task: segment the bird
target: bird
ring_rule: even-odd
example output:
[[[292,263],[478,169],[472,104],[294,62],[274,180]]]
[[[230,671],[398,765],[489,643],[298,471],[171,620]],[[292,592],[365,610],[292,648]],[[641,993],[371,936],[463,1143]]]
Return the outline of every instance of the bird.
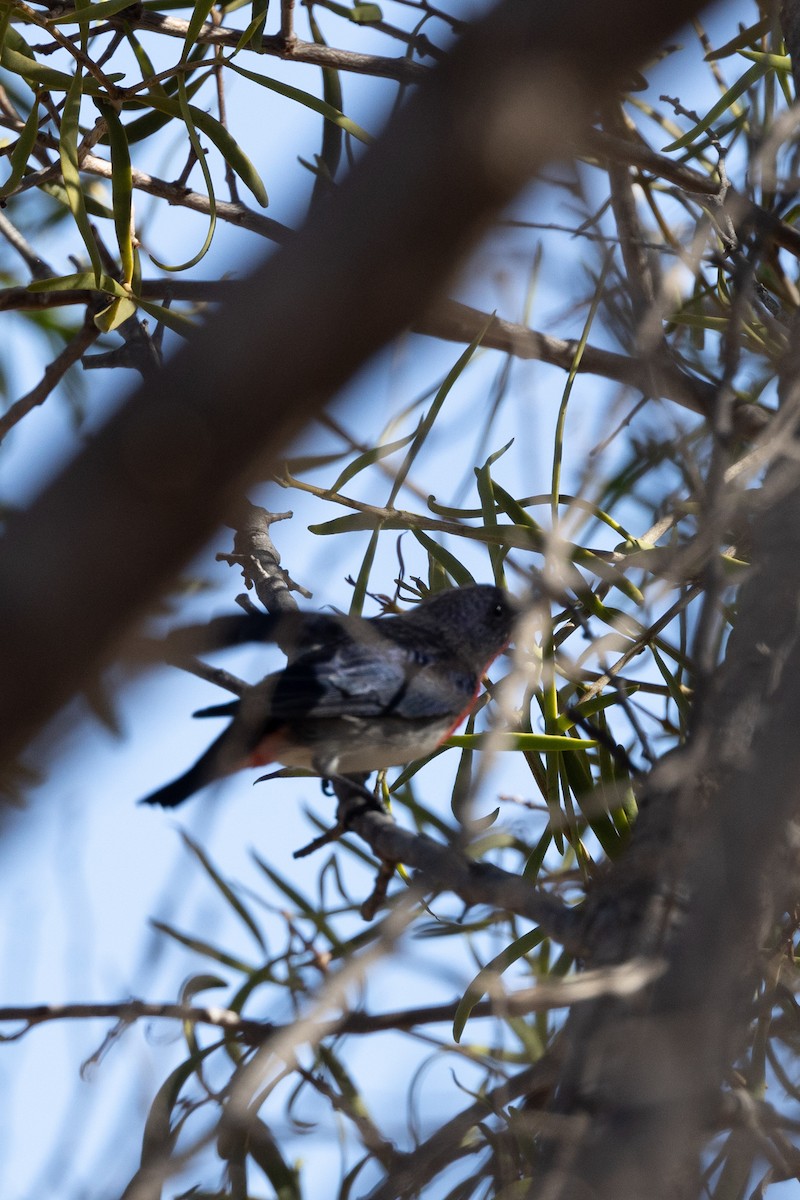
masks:
[[[187,771],[140,802],[173,808],[212,782],[245,767],[260,767],[272,762],[308,769],[325,779],[402,765],[432,753],[464,720],[475,703],[485,671],[511,640],[520,604],[508,591],[495,585],[477,584],[438,592],[404,613],[370,618],[298,611],[277,618],[272,635],[290,655],[287,666],[246,689],[239,699],[200,710],[194,716],[231,718],[225,730]]]

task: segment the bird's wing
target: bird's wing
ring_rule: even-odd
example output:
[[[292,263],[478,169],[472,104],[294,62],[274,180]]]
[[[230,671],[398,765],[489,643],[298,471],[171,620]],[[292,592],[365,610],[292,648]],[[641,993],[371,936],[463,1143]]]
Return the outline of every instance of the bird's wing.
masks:
[[[273,719],[288,720],[308,717],[324,719],[343,716],[364,717],[397,716],[411,720],[443,717],[462,710],[476,691],[478,680],[466,671],[451,667],[435,649],[413,651],[382,639],[379,654],[374,644],[346,641],[334,648],[329,647],[299,656],[281,672],[265,680],[264,697],[269,714]]]

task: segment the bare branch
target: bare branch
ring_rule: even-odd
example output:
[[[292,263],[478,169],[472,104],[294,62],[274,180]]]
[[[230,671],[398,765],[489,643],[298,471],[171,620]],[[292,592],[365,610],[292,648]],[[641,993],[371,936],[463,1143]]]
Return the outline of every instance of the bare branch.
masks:
[[[406,57],[386,57],[359,53],[306,42],[296,38],[287,42],[282,33],[261,38],[260,53],[278,57],[284,60],[308,63],[313,65],[395,80],[402,83],[417,83],[427,74],[427,68]],[[147,30],[185,41],[189,27],[188,22],[154,12],[143,12],[137,17],[125,11],[125,23],[135,29]],[[196,42],[236,48],[241,38],[241,32],[205,24],[197,34]],[[108,24],[114,26],[121,19],[113,17]]]
[[[32,390],[12,404],[7,411],[0,416],[0,443],[10,430],[16,425],[34,408],[43,403],[58,385],[68,370],[79,361],[85,352],[100,336],[100,331],[94,324],[89,313],[88,318],[80,329],[59,354],[47,367],[41,380]]]

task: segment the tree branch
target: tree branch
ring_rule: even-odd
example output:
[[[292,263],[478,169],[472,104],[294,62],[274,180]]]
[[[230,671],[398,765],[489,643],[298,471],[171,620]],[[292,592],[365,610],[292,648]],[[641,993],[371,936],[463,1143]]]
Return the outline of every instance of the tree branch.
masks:
[[[389,57],[365,54],[306,42],[296,38],[287,39],[282,32],[276,35],[266,35],[262,37],[259,49],[262,54],[279,57],[285,61],[294,61],[366,75],[391,79],[406,84],[420,81],[429,69],[407,57]],[[154,32],[185,41],[189,27],[188,21],[154,12],[141,12],[137,18],[127,9],[123,18],[110,18],[110,27],[126,27]],[[195,39],[199,43],[236,48],[241,40],[241,30],[220,28],[204,23]]]
[[[86,321],[55,359],[47,366],[39,383],[25,395],[13,403],[0,417],[0,444],[12,428],[18,424],[33,408],[43,404],[48,397],[58,385],[70,367],[79,361],[84,353],[100,337],[100,330],[95,326],[89,309]]]

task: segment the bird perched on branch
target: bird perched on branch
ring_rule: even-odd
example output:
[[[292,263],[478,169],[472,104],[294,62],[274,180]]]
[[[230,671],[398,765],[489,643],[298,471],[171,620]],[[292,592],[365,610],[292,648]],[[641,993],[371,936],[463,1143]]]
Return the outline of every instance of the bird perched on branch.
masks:
[[[272,621],[271,638],[290,650],[288,666],[249,688],[238,700],[199,711],[195,716],[232,718],[227,728],[185,774],[145,798],[144,803],[175,807],[206,785],[241,768],[277,762],[286,766],[309,768],[324,777],[365,772],[407,763],[433,752],[467,716],[476,699],[483,673],[511,639],[519,605],[505,590],[491,585],[477,585],[440,592],[403,614],[370,618],[298,612],[284,614]]]

